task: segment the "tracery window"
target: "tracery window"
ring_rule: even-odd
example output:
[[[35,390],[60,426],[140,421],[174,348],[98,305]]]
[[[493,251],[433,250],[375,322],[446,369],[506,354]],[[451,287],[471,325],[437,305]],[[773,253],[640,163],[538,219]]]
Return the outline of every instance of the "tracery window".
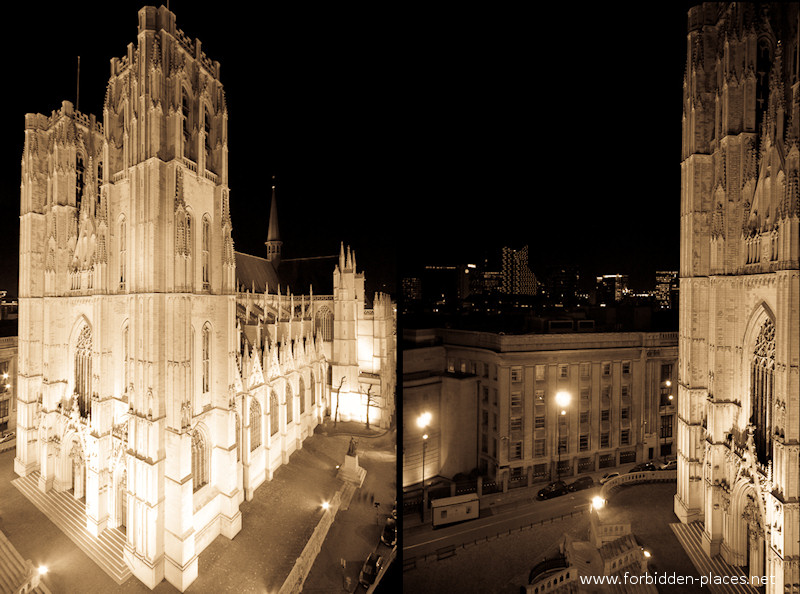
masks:
[[[195,492],[208,483],[209,479],[208,449],[205,438],[201,430],[197,428],[192,432],[191,459],[192,463],[193,489]]]
[[[250,435],[251,439],[250,448],[251,453],[262,444],[261,422],[261,408],[257,400],[253,398],[250,405]]]
[[[276,394],[273,390],[270,395],[270,435],[273,436],[278,432],[279,426],[279,408],[278,399]]]
[[[286,419],[287,425],[293,421],[293,395],[291,385],[287,382],[286,393]]]
[[[299,383],[299,413],[302,415],[305,411],[305,402],[306,398],[304,382],[302,378],[300,378]]]
[[[204,216],[202,223],[202,277],[203,289],[208,289],[210,284],[210,224],[208,218]]]
[[[127,242],[126,235],[126,221],[123,219],[120,224],[119,239],[119,280],[120,288],[124,289],[126,281]]]
[[[184,90],[182,94],[182,104],[183,126],[184,148],[184,156],[189,157],[190,155],[191,128],[190,111],[190,104],[187,92]]]
[[[126,324],[123,330],[122,344],[123,358],[123,381],[122,392],[127,393],[130,381],[129,372],[130,363],[129,362],[129,326]]]
[[[751,422],[755,426],[754,439],[758,461],[764,464],[773,457],[770,437],[772,424],[772,411],[775,359],[775,324],[769,317],[762,326],[756,339],[751,366]]]
[[[204,394],[209,392],[210,388],[210,329],[207,324],[203,327],[202,336],[202,390]]]
[[[331,341],[333,333],[333,315],[329,308],[324,306],[316,313],[316,331],[321,334],[323,341]]]
[[[310,391],[311,393],[311,404],[313,407],[316,403],[316,388],[315,381],[313,373],[312,373],[310,379],[311,383],[311,387]]]
[[[83,155],[79,152],[76,157],[76,207],[80,212],[81,200],[83,195],[85,180],[85,164]]]
[[[92,332],[88,325],[85,325],[81,331],[76,344],[74,364],[74,392],[77,399],[79,409],[81,417],[86,417],[89,410],[91,395],[92,359],[91,351],[92,349]]]

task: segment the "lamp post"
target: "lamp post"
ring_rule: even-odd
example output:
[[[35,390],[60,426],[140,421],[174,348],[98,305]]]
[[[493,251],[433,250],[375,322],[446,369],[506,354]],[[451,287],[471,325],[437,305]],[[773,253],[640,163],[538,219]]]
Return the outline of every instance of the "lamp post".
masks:
[[[423,430],[422,441],[422,489],[423,493],[422,502],[421,516],[423,523],[425,520],[425,513],[427,506],[427,493],[425,489],[425,457],[428,435],[424,430],[427,428],[431,421],[432,416],[430,412],[426,411],[419,415],[416,422],[419,428]]]
[[[560,391],[555,395],[556,404],[561,408],[560,415],[566,417],[566,407],[570,404],[571,396],[568,392]],[[557,447],[557,480],[560,480],[561,430],[561,419],[558,420]]]

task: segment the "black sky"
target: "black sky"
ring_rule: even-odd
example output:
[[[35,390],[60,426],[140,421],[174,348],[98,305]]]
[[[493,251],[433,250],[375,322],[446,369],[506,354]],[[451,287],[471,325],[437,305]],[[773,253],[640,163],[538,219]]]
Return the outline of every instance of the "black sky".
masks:
[[[340,240],[353,246],[371,287],[393,288],[399,276],[423,264],[467,262],[504,245],[530,245],[534,273],[553,263],[578,263],[585,276],[611,272],[630,273],[634,287],[649,284],[656,269],[678,269],[681,91],[685,57],[686,3],[539,3],[535,11],[497,8],[432,9],[430,4],[301,5],[296,3],[217,3],[171,1],[179,29],[199,40],[209,58],[219,61],[229,109],[230,186],[236,250],[262,254],[268,221],[270,177],[277,175],[280,224],[286,258],[336,253]],[[4,155],[3,194],[9,209],[0,222],[6,265],[0,269],[0,288],[16,286],[20,162],[25,112],[50,113],[64,99],[75,99],[76,55],[81,55],[80,110],[101,115],[111,56],[122,56],[135,38],[139,1],[103,2],[96,0],[69,6],[53,3],[25,3],[9,25],[20,33],[2,37],[11,82],[1,123]]]

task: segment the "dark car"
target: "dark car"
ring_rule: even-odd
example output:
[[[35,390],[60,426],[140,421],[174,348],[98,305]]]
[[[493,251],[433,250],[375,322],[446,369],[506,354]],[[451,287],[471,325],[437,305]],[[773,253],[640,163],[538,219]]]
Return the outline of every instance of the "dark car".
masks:
[[[579,478],[568,485],[568,490],[572,492],[590,488],[594,486],[594,480],[589,476]]]
[[[628,471],[629,473],[647,471],[653,471],[657,470],[655,466],[652,462],[645,462],[636,465],[630,470]]]
[[[390,517],[387,519],[381,535],[381,540],[385,545],[389,546],[393,546],[396,544],[397,534],[397,529],[396,520]]]
[[[563,495],[568,492],[568,486],[562,481],[554,481],[542,489],[537,494],[537,499],[542,500]]]
[[[361,585],[368,589],[374,582],[376,577],[380,570],[383,562],[382,557],[373,551],[367,558],[359,574],[359,581]]]

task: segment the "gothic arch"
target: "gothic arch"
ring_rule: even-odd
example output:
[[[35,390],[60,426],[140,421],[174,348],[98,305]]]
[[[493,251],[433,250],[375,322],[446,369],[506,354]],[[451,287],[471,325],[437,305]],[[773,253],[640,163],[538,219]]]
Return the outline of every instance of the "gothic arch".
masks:
[[[279,410],[280,410],[278,397],[274,389],[270,389],[269,405],[270,425],[270,436],[273,436],[277,434],[279,430]]]
[[[748,477],[743,477],[734,486],[730,494],[730,502],[727,519],[727,536],[725,544],[726,556],[726,561],[734,565],[742,566],[749,565],[751,576],[757,570],[759,576],[763,574],[766,527],[766,510],[757,488]]]
[[[69,398],[77,397],[77,401],[81,417],[85,417],[90,409],[92,390],[93,328],[87,317],[81,314],[73,325],[69,340],[68,385],[70,389]]]
[[[776,333],[775,314],[765,301],[761,301],[756,307],[747,324],[742,344],[742,359],[740,369],[742,375],[743,397],[742,409],[744,418],[740,419],[740,429],[744,429],[751,423],[755,426],[754,433],[758,462],[765,463],[771,456],[772,411],[774,395],[774,380]]]
[[[194,428],[191,435],[191,465],[193,481],[193,491],[195,492],[211,482],[211,452],[210,441],[207,429],[203,423],[198,423]]]
[[[253,397],[250,403],[249,417],[250,431],[250,450],[251,452],[258,448],[262,443],[262,416],[261,407],[257,399]]]

